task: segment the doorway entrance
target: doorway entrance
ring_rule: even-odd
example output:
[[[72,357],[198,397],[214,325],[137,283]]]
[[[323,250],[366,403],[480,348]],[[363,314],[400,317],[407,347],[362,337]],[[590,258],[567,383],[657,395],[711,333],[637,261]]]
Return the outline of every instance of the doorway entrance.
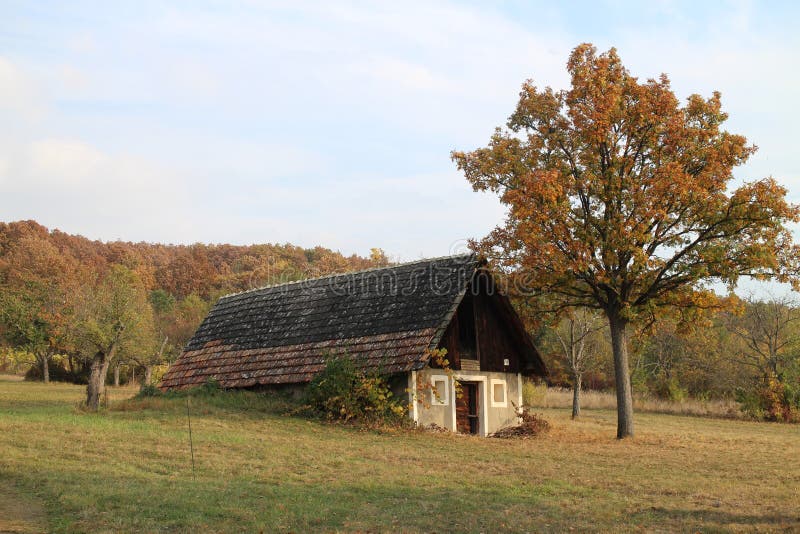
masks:
[[[456,429],[458,433],[471,434],[479,434],[480,430],[479,403],[479,388],[477,382],[460,382],[462,393],[461,397],[456,399],[455,405],[456,409]]]

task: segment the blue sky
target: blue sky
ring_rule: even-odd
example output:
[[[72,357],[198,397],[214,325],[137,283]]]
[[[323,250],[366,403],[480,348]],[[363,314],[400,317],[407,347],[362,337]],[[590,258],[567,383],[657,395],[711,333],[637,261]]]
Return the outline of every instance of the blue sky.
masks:
[[[465,238],[482,236],[503,219],[503,209],[492,196],[475,194],[449,159],[450,150],[480,147],[512,111],[521,83],[527,78],[559,88],[566,86],[565,62],[572,47],[588,40],[603,50],[615,45],[631,71],[642,78],[668,73],[679,96],[721,90],[731,132],[742,133],[761,148],[750,164],[735,173],[739,180],[772,175],[788,186],[792,200],[800,202],[800,159],[795,148],[800,111],[797,101],[800,73],[799,9],[789,2],[618,2],[259,2],[2,2],[0,15],[0,220],[35,219],[46,225],[97,239],[167,242],[290,242],[304,246],[322,245],[349,253],[368,253],[370,247],[382,247],[391,257],[407,260],[462,250]]]

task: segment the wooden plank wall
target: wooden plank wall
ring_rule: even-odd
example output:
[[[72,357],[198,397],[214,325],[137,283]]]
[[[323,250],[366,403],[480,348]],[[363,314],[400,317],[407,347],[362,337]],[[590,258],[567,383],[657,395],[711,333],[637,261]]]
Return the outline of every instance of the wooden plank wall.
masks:
[[[462,359],[476,359],[480,361],[480,371],[509,372],[515,373],[520,371],[523,351],[520,340],[511,326],[511,320],[505,307],[499,304],[499,296],[492,293],[493,288],[491,278],[484,276],[480,276],[473,280],[474,288],[470,288],[445,332],[438,347],[447,349],[447,357],[453,370],[462,370]],[[476,352],[465,347],[465,341],[459,324],[471,320],[474,327]],[[504,366],[503,359],[509,359],[509,366]]]
[[[522,348],[515,332],[511,325],[511,320],[505,307],[501,306],[499,300],[500,296],[495,294],[491,279],[487,276],[478,275],[474,281],[477,287],[477,293],[474,304],[479,357],[482,371],[510,372],[515,373],[520,372],[522,356]],[[509,366],[504,366],[504,359],[509,359]]]

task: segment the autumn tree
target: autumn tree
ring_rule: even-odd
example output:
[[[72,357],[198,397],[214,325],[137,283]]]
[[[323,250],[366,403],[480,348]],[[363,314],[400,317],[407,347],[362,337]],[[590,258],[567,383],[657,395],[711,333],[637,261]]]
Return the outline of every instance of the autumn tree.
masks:
[[[452,157],[476,191],[494,191],[509,210],[504,224],[474,246],[502,269],[512,274],[514,292],[530,296],[557,295],[567,305],[601,309],[608,321],[613,352],[618,413],[618,439],[634,435],[628,344],[629,326],[639,317],[661,306],[686,307],[712,305],[715,297],[706,284],[720,281],[733,288],[740,276],[771,277],[786,280],[799,255],[785,223],[798,221],[798,208],[785,200],[786,190],[770,177],[733,186],[732,170],[747,161],[756,149],[742,136],[729,133],[722,128],[726,119],[719,92],[708,98],[692,94],[683,105],[672,91],[667,75],[641,82],[624,67],[615,49],[599,54],[590,43],[575,47],[566,64],[572,83],[568,90],[539,89],[532,81],[524,82],[517,107],[503,130],[497,128],[487,147],[468,152],[453,152]]]
[[[152,311],[144,288],[135,273],[121,265],[114,265],[100,282],[87,289],[81,314],[79,337],[85,349],[90,355],[91,368],[87,389],[87,407],[96,410],[105,391],[105,385],[109,366],[120,353],[131,353],[147,345],[147,336],[152,326]]]
[[[77,267],[50,242],[35,235],[27,235],[13,243],[0,262],[0,328],[4,337],[12,346],[23,349],[35,357],[45,383],[49,382],[50,377],[49,368],[51,359],[56,353],[67,351],[72,322],[72,301],[77,285]]]

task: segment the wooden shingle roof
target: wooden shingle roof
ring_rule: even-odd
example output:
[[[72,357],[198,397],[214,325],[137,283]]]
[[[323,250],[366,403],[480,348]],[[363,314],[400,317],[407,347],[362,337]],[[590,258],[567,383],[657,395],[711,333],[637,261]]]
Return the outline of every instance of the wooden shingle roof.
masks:
[[[202,323],[182,354],[163,377],[161,389],[182,388],[201,384],[210,378],[218,380],[223,387],[247,387],[266,384],[308,383],[323,367],[326,353],[348,353],[361,368],[379,368],[388,374],[422,368],[427,362],[427,350],[437,345],[479,264],[474,255],[468,254],[420,261],[391,267],[325,277],[253,290],[221,298]]]

